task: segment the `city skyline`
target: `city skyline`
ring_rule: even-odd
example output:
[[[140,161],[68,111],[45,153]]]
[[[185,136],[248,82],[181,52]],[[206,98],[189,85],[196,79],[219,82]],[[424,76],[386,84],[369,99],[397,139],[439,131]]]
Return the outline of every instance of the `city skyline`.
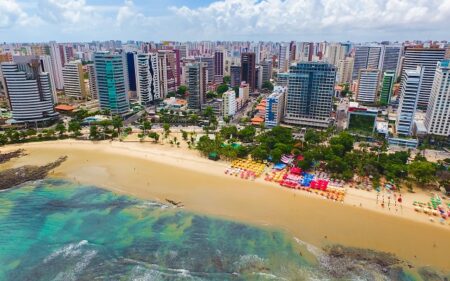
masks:
[[[409,0],[369,0],[362,3],[352,1],[282,0],[226,0],[218,1],[206,0],[194,1],[172,0],[162,2],[137,0],[112,0],[107,5],[101,0],[68,0],[64,1],[46,0],[0,0],[0,23],[1,41],[12,42],[41,42],[55,40],[61,42],[83,42],[97,40],[131,40],[154,41],[166,40],[185,41],[214,40],[287,41],[293,40],[316,41],[344,41],[363,42],[389,40],[398,41],[422,39],[427,40],[446,40],[448,35],[444,27],[450,24],[450,0],[417,1]]]

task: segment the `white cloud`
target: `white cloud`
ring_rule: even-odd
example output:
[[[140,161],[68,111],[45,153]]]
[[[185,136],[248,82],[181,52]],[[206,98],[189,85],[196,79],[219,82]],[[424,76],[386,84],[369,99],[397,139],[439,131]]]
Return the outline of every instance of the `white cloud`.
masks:
[[[125,0],[120,4],[111,5],[108,1],[93,5],[91,0],[0,0],[0,28],[2,28],[2,40],[18,41],[45,40],[64,40],[68,41],[117,39],[160,40],[283,40],[349,40],[362,41],[366,40],[443,39],[450,39],[447,29],[450,24],[450,0],[217,0],[207,5],[193,8],[188,5],[167,8],[166,12],[156,16],[149,16],[144,11],[152,11],[152,1]]]
[[[170,8],[174,13],[183,19],[192,31],[202,27],[207,34],[221,34],[250,36],[254,34],[264,34],[275,35],[286,34],[290,35],[325,34],[336,32],[349,35],[349,31],[368,32],[392,31],[406,29],[425,29],[443,32],[443,25],[450,26],[450,0],[314,0],[222,0],[203,7],[193,9],[186,6]]]
[[[36,25],[41,23],[43,21],[37,17],[32,15],[28,15],[18,2],[15,0],[0,0],[0,28],[7,28],[14,25],[25,26],[32,24]]]

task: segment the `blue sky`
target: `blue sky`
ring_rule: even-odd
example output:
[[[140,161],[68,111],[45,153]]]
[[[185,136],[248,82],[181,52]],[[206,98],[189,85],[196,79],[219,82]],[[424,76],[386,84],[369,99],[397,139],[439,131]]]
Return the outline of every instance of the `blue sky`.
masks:
[[[450,0],[189,0],[112,0],[108,1],[94,0],[0,0],[0,41],[15,42],[40,42],[54,40],[61,42],[117,39],[153,41],[166,40],[242,40],[307,41],[311,40],[346,41],[412,40],[417,39],[450,40]]]

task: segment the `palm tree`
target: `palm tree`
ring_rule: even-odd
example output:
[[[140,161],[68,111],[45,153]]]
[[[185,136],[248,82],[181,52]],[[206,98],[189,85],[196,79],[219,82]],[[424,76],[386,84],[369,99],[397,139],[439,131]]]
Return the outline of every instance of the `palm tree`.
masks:
[[[116,115],[114,116],[113,116],[112,120],[112,124],[114,129],[117,129],[118,136],[120,134],[120,130],[123,126],[123,121],[122,117],[121,117],[117,115]]]
[[[150,122],[148,120],[144,120],[141,124],[142,133],[145,135],[147,130],[151,130],[152,126]]]

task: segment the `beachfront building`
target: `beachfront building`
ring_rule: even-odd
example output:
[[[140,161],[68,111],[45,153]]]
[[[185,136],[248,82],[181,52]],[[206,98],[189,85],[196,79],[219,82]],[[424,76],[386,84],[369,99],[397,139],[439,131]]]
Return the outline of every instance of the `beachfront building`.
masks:
[[[136,79],[136,93],[139,101],[141,105],[147,105],[151,102],[155,100],[159,100],[162,98],[160,94],[159,82],[158,59],[158,55],[155,53],[147,53],[145,54],[134,54],[135,75]]]
[[[12,112],[13,122],[22,123],[26,123],[43,122],[55,119],[59,116],[54,109],[54,102],[52,92],[52,87],[49,73],[42,72],[39,57],[24,57],[24,61],[8,62],[1,63],[0,67],[6,92]]]
[[[336,67],[330,64],[321,62],[304,62],[295,64],[290,67],[286,105],[284,120],[287,124],[324,128],[329,127],[331,121],[332,102],[336,77]]]
[[[265,127],[272,128],[279,125],[283,119],[285,103],[285,96],[287,92],[287,88],[285,87],[276,86],[273,91],[271,95],[266,99],[265,121]]]
[[[201,63],[197,62],[198,63],[192,63],[188,65],[186,69],[187,73],[186,80],[187,80],[188,96],[188,109],[200,111],[204,102],[206,94],[207,78],[207,67],[205,63]]]
[[[95,65],[93,64],[89,64],[88,63],[87,68],[89,79],[89,89],[92,100],[93,99],[97,100],[98,98],[98,93],[96,77],[95,69]]]
[[[123,115],[129,112],[130,108],[125,77],[125,73],[126,69],[124,69],[123,56],[119,54],[114,54],[107,52],[96,52],[94,55],[94,59],[96,78],[100,108],[103,110],[107,109],[113,114]]]
[[[357,101],[365,103],[374,103],[377,96],[379,80],[379,70],[375,69],[363,69],[359,71],[358,82]]]
[[[236,113],[236,94],[234,90],[230,90],[226,92],[225,92],[222,97],[223,103],[223,115],[226,116],[234,116]]]
[[[450,136],[450,60],[445,60],[438,63],[431,92],[431,95],[425,119],[425,126],[428,134],[431,134],[443,136]]]
[[[418,66],[421,66],[423,71],[423,76],[419,93],[418,102],[418,106],[422,108],[426,108],[428,104],[431,92],[431,90],[436,70],[436,66],[438,62],[444,59],[445,53],[445,49],[441,48],[426,48],[406,47],[405,50],[403,64],[403,72],[406,70],[410,70],[415,71]],[[402,73],[402,79],[404,76]]]
[[[423,67],[417,67],[417,70],[406,70],[403,72],[401,89],[399,105],[397,112],[396,126],[396,130],[399,135],[409,136],[411,133],[413,123],[415,114],[417,107],[424,71]]]
[[[84,99],[87,97],[85,85],[84,80],[84,75],[81,61],[77,60],[78,61],[73,61],[66,63],[63,69],[64,91],[65,96],[75,99]]]
[[[396,75],[394,71],[386,71],[388,72],[384,72],[382,82],[380,94],[380,105],[384,106],[389,105],[392,94],[393,88],[395,81],[395,75]]]

